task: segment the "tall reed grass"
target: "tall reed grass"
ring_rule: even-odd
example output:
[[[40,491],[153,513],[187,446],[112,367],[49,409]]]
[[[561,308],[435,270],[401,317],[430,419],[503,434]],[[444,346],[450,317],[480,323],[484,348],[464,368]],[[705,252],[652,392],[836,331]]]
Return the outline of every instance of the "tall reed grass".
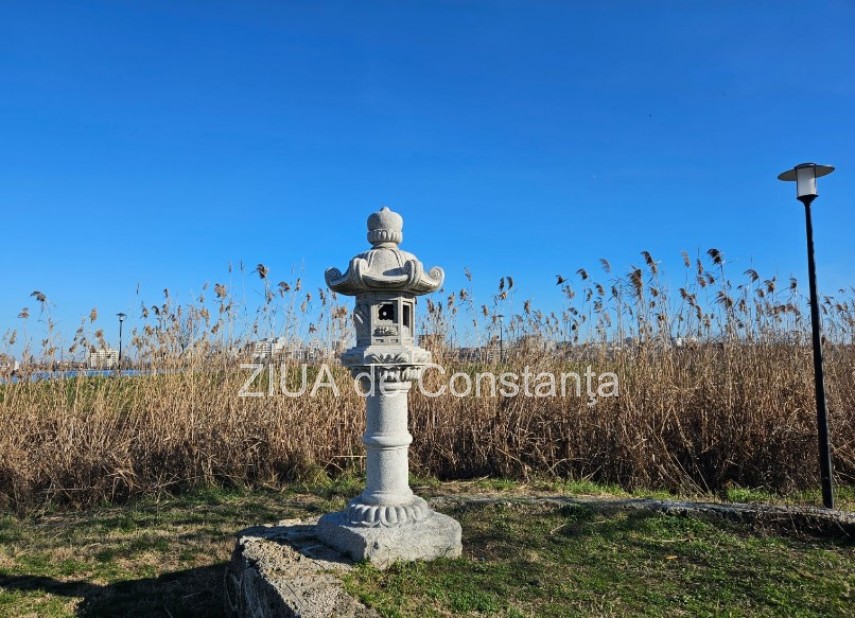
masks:
[[[797,282],[765,279],[751,269],[732,278],[722,254],[714,249],[694,260],[683,254],[683,285],[672,293],[652,255],[643,251],[641,265],[619,274],[603,259],[595,274],[583,268],[560,283],[563,309],[546,313],[519,298],[513,277],[502,277],[494,294],[478,302],[467,270],[461,287],[422,301],[421,339],[449,373],[530,368],[530,372],[613,371],[619,378],[619,395],[590,405],[586,397],[426,397],[414,389],[410,397],[413,472],[447,479],[483,476],[586,478],[625,486],[710,491],[736,484],[786,493],[818,484],[816,432],[809,316]],[[156,375],[32,380],[27,370],[0,388],[0,506],[24,511],[50,504],[78,507],[206,485],[272,485],[363,468],[363,401],[353,388],[320,389],[314,397],[237,397],[249,372],[240,368],[245,344],[259,337],[277,334],[299,345],[341,351],[350,335],[350,301],[322,289],[306,291],[299,278],[274,284],[265,265],[254,269],[261,302],[252,307],[226,284],[216,283],[192,302],[178,305],[166,289],[160,302],[140,305],[140,325],[130,333],[130,358]],[[837,484],[855,485],[855,300],[852,289],[822,298],[830,424]],[[8,354],[37,315],[45,331],[39,346],[24,351],[50,364],[106,345],[97,309],[83,320],[72,341],[63,343],[51,318],[49,298],[39,290],[33,294],[39,312],[21,311],[22,327],[3,336]],[[349,374],[331,361],[338,385],[349,385]],[[494,351],[490,354],[460,354],[463,345]],[[500,337],[508,353],[503,360],[496,352]],[[298,368],[290,361],[288,380],[296,379]]]

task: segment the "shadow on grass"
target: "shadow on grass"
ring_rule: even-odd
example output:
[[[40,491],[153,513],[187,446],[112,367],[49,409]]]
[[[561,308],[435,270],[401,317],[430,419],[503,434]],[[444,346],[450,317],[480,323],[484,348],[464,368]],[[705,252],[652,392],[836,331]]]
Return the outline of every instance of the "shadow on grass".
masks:
[[[48,577],[20,575],[12,575],[0,572],[0,590],[24,592],[38,592],[67,597],[77,597],[82,600],[77,607],[77,615],[83,617],[134,616],[138,618],[171,616],[204,617],[224,615],[224,600],[222,586],[226,563],[173,572],[156,577],[122,581],[106,585],[99,585],[84,581],[62,581]]]

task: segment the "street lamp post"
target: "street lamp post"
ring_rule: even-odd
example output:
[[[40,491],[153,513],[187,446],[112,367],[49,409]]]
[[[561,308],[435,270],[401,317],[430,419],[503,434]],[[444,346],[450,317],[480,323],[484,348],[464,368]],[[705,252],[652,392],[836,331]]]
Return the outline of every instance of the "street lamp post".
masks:
[[[834,508],[832,470],[825,394],[822,352],[821,329],[817,291],[814,253],[813,230],[811,214],[811,204],[818,194],[815,180],[834,171],[834,167],[812,163],[802,163],[780,174],[777,179],[784,181],[796,181],[797,199],[802,202],[805,208],[812,334],[815,382],[821,479],[824,507]]]
[[[117,316],[119,320],[119,348],[118,365],[121,369],[122,355],[122,331],[123,323],[126,317],[126,314],[122,312],[118,312]]]
[[[502,314],[498,314],[497,317],[499,321],[500,329],[500,363],[504,363],[504,357],[503,334],[503,321],[505,316]]]

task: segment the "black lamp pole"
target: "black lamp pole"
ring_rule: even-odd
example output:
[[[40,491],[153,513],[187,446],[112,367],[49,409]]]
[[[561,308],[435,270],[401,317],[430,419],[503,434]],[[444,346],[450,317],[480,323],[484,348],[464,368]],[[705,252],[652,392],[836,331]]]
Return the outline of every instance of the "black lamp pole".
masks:
[[[119,312],[117,316],[119,320],[119,351],[118,362],[119,368],[121,368],[122,356],[122,332],[123,322],[126,317],[125,313]]]
[[[811,205],[818,194],[816,188],[816,178],[829,174],[834,171],[833,167],[808,163],[804,163],[779,175],[780,180],[797,182],[797,199],[802,202],[805,208],[812,334],[819,449],[819,453],[823,503],[826,508],[834,508],[832,469],[824,381],[821,329],[816,279]]]

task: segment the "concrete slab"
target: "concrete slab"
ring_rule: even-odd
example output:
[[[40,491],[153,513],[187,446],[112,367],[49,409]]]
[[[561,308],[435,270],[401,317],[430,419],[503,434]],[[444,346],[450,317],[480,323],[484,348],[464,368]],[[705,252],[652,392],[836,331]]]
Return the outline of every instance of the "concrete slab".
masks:
[[[242,618],[332,618],[377,618],[378,614],[347,594],[339,578],[341,574],[352,568],[353,563],[334,550],[320,543],[315,535],[315,520],[286,520],[276,525],[251,527],[241,531],[226,575],[226,614]]]

